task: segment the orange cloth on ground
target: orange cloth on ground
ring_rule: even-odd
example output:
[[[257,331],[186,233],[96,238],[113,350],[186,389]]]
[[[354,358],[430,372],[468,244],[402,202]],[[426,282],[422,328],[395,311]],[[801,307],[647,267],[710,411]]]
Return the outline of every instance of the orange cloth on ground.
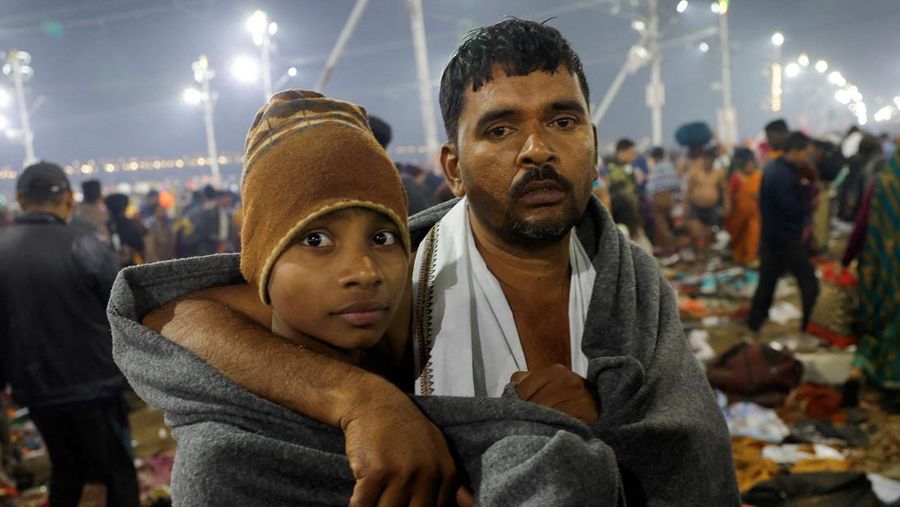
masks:
[[[758,253],[761,221],[759,208],[758,197],[762,179],[762,171],[755,171],[749,175],[738,172],[732,175],[729,185],[729,189],[732,193],[732,205],[731,210],[726,220],[726,228],[731,236],[732,257],[737,262],[745,264],[752,263],[757,257]]]

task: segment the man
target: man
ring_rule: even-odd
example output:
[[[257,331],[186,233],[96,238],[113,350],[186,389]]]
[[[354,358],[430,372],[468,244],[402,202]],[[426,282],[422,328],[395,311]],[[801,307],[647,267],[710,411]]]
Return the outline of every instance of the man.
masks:
[[[766,138],[769,160],[774,160],[780,157],[783,152],[786,140],[790,133],[788,126],[785,120],[781,119],[776,119],[765,125],[764,130]]]
[[[748,323],[750,330],[757,334],[768,314],[778,279],[786,269],[795,276],[801,293],[803,305],[803,317],[801,330],[805,330],[819,290],[814,268],[811,263],[810,229],[809,225],[813,204],[815,170],[811,163],[811,140],[801,132],[790,133],[783,146],[784,151],[782,156],[773,160],[765,167],[759,195],[759,202],[761,218],[760,259],[760,281],[753,298]]]
[[[103,201],[100,182],[97,180],[84,180],[81,185],[83,196],[82,202],[75,205],[72,214],[72,225],[82,225],[93,229],[104,237],[109,241],[110,236],[109,229],[110,215]]]
[[[653,219],[654,233],[653,241],[663,256],[669,257],[677,254],[677,245],[675,237],[672,231],[672,209],[680,196],[681,182],[672,163],[666,157],[666,153],[662,147],[654,147],[651,152],[652,167],[647,185],[647,193],[650,199],[653,212]],[[666,262],[671,262],[678,258],[669,258]]]
[[[603,172],[609,188],[612,215],[615,222],[626,226],[632,239],[636,238],[641,235],[643,225],[640,213],[640,203],[635,176],[635,169],[633,163],[637,157],[637,149],[634,142],[629,139],[624,138],[617,141],[613,158]]]
[[[122,394],[126,383],[112,360],[110,334],[105,310],[111,287],[119,267],[114,252],[94,234],[66,225],[74,203],[69,180],[59,166],[41,161],[26,168],[17,181],[17,197],[23,212],[10,227],[0,233],[0,368],[7,376],[0,384],[10,383],[16,403],[30,408],[30,415],[46,443],[51,463],[50,506],[74,506],[78,504],[84,484],[98,480],[107,486],[107,505],[138,506],[138,488],[129,445],[127,410]]]
[[[556,409],[584,421],[615,455],[617,466],[596,470],[599,476],[611,477],[628,503],[736,505],[738,500],[726,427],[704,377],[683,340],[673,293],[659,275],[655,260],[619,234],[609,216],[591,196],[591,183],[596,179],[597,135],[589,120],[587,84],[578,58],[557,30],[536,23],[513,19],[475,31],[453,56],[442,77],[440,101],[448,139],[441,152],[441,163],[450,188],[462,199],[430,209],[411,221],[411,237],[416,246],[413,356],[422,371],[415,385],[419,394],[494,396],[511,379],[519,398]],[[442,435],[396,387],[377,376],[290,345],[250,322],[270,319],[251,289],[239,285],[195,294],[151,313],[144,320],[256,394],[345,431],[348,461],[357,480],[351,505],[431,504],[443,499],[454,472]]]
[[[691,236],[698,248],[700,260],[708,260],[714,239],[714,228],[721,226],[723,217],[728,214],[730,207],[730,198],[726,190],[726,176],[725,171],[715,168],[714,164],[718,154],[718,148],[710,148],[703,151],[698,163],[691,164],[688,171],[685,204],[686,208],[687,226]]]

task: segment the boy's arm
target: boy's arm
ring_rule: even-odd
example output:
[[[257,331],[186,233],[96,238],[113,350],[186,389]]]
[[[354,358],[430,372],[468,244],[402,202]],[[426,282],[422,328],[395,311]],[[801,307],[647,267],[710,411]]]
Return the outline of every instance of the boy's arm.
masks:
[[[348,459],[357,481],[350,505],[376,505],[380,501],[390,505],[406,503],[439,504],[455,492],[456,469],[442,434],[416,407],[406,395],[383,378],[347,364],[298,347],[276,336],[260,324],[270,322],[270,312],[258,299],[253,288],[246,284],[206,290],[168,304],[146,315],[142,323],[193,352],[232,380],[257,395],[344,431]]]

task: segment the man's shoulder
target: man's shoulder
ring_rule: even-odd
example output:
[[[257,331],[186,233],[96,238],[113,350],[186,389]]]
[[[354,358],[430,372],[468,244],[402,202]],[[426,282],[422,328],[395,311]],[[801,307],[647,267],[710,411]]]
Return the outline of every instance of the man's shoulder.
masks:
[[[448,201],[438,204],[409,217],[408,221],[409,225],[411,241],[413,248],[416,248],[428,232],[459,200],[459,198],[455,198]]]

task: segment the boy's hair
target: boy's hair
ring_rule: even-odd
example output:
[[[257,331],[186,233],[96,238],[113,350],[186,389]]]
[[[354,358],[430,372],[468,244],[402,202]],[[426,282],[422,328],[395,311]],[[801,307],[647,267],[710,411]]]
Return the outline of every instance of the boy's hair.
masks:
[[[474,92],[493,79],[493,65],[500,65],[508,76],[523,76],[539,71],[553,73],[562,65],[570,72],[576,75],[585,100],[589,104],[589,90],[580,59],[558,30],[542,23],[513,18],[493,25],[472,30],[454,54],[445,68],[441,79],[439,100],[442,116],[449,142],[456,142],[459,117],[463,109],[466,87],[471,86]]]
[[[662,160],[665,156],[665,152],[664,148],[660,146],[655,146],[657,147],[653,147],[650,153],[651,158],[657,161]]]
[[[785,153],[796,150],[801,150],[807,147],[811,141],[807,135],[799,131],[791,132],[787,138],[784,145],[784,151]]]
[[[616,153],[622,152],[627,150],[635,146],[635,144],[631,139],[623,138],[618,140],[616,144],[615,149]]]

